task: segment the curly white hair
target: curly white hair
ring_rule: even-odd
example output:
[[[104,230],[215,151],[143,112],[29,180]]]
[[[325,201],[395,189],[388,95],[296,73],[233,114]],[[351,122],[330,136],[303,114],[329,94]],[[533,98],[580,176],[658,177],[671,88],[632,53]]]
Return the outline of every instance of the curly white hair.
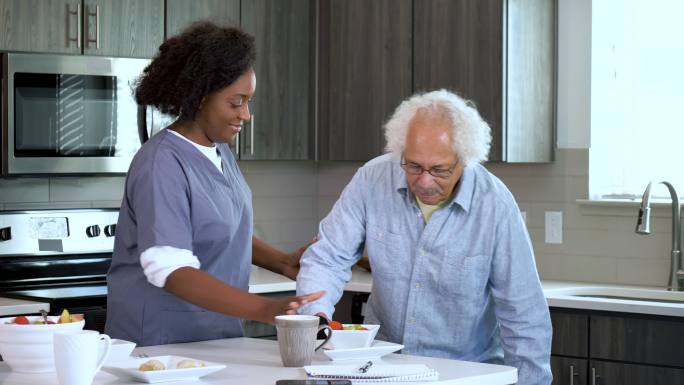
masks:
[[[444,89],[424,93],[416,94],[405,100],[399,105],[390,119],[385,125],[386,151],[400,154],[404,151],[409,124],[418,112],[426,112],[445,113],[450,118],[452,125],[452,134],[454,150],[460,161],[466,165],[472,162],[480,163],[487,160],[491,141],[491,130],[489,126],[482,118],[471,102],[464,99],[458,95]]]

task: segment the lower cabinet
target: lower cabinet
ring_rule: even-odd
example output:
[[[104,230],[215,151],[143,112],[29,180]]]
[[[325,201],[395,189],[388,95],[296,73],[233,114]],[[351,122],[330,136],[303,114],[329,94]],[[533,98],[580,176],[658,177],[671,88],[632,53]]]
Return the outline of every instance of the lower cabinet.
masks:
[[[560,357],[556,356],[552,356],[551,361],[551,366],[553,377],[553,384],[558,385],[587,385],[588,361],[585,359]]]
[[[657,385],[684,384],[684,369],[669,368],[645,365],[617,363],[595,360],[589,362],[589,385]],[[567,384],[570,382],[561,382],[557,384]]]
[[[551,363],[554,385],[655,385],[684,384],[684,319],[676,317],[554,308],[550,308],[553,327],[553,337]]]

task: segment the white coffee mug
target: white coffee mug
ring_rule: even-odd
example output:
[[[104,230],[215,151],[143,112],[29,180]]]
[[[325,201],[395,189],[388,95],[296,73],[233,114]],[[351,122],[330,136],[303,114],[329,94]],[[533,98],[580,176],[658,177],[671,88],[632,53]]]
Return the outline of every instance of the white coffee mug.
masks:
[[[55,366],[60,385],[91,385],[95,375],[109,356],[111,345],[111,340],[109,336],[90,330],[79,330],[77,331],[71,331],[59,332],[54,334],[54,344]],[[102,343],[105,346],[101,349]]]

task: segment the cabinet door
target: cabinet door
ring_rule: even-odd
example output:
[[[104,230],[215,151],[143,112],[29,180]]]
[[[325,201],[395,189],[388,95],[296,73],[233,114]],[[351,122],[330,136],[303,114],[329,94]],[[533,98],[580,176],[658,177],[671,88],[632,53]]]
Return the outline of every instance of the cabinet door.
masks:
[[[588,361],[584,359],[564,358],[566,357],[551,356],[551,366],[553,378],[552,385],[583,385],[587,384],[587,369]]]
[[[458,93],[463,97],[474,102],[481,115],[492,127],[492,141],[489,160],[499,161],[503,160],[503,95],[504,73],[503,36],[504,0],[415,0],[414,31],[414,90],[421,92],[445,88]]]
[[[555,309],[551,309],[551,317],[553,329],[552,346],[552,354],[557,355],[580,357],[588,357],[588,315],[584,314],[577,314]]]
[[[315,38],[315,0],[251,0],[242,3],[241,22],[244,30],[254,35],[256,39],[257,57],[255,67],[257,86],[253,100],[250,105],[251,121],[246,123],[240,137],[240,160],[256,159],[261,160],[302,160],[313,159],[314,151],[314,120]]]
[[[599,385],[643,385],[666,384],[684,384],[684,369],[679,369],[644,365],[624,364],[609,362],[592,360],[589,364],[589,383]]]
[[[80,0],[54,0],[50,1],[38,0],[0,0],[0,51],[20,51],[62,53],[81,53],[81,45],[76,43],[80,34],[81,23],[78,16],[78,11]]]
[[[412,0],[321,0],[319,12],[320,40],[319,110],[320,154],[321,159],[338,160],[368,160],[383,153],[384,144],[383,125],[402,100],[412,94]]]
[[[166,39],[179,33],[193,22],[201,20],[207,20],[224,25],[236,27],[240,25],[240,0],[166,0],[166,29],[165,33]]]
[[[556,0],[508,0],[506,14],[506,88],[505,97],[506,111],[504,160],[508,162],[548,162],[553,160],[555,121],[555,82]]]
[[[84,0],[84,53],[90,55],[133,57],[153,57],[163,39],[164,27],[164,0]]]
[[[681,318],[671,317],[611,316],[591,315],[590,320],[591,339],[590,344],[591,357],[601,359],[679,367],[684,367],[684,354],[682,350],[684,346],[684,322]]]

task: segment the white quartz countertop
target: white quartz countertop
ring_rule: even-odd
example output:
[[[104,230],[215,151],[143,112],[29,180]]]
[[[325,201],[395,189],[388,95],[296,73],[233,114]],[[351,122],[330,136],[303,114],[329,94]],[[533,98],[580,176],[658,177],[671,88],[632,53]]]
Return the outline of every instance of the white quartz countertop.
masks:
[[[4,317],[7,316],[36,313],[38,313],[42,308],[49,312],[49,304],[45,303],[32,301],[15,299],[5,298],[0,297],[0,316]]]
[[[579,282],[553,281],[543,280],[542,284],[548,305],[554,307],[619,312],[647,314],[669,316],[684,317],[684,292],[667,292],[664,288],[629,285],[607,284]],[[295,290],[295,282],[279,275],[263,269],[255,268],[250,279],[250,292],[257,293],[263,293]],[[346,285],[345,290],[349,291],[370,293],[372,285],[372,277],[370,273],[355,267],[352,272],[352,279]],[[603,298],[592,296],[577,296],[580,295],[599,294],[610,297],[635,297],[656,299],[655,301],[608,298]],[[668,299],[682,302],[678,303],[660,302],[664,299]]]
[[[145,354],[151,357],[166,355],[173,355],[226,364],[226,368],[195,381],[182,381],[184,385],[206,384],[223,385],[237,385],[254,384],[273,385],[279,379],[306,379],[305,371],[301,368],[286,368],[282,366],[277,342],[273,341],[245,338],[236,338],[190,343],[137,348],[133,354]],[[502,385],[515,383],[517,379],[517,369],[506,366],[396,354],[391,354],[374,363],[399,365],[404,364],[424,364],[440,373],[439,382],[429,382],[424,384],[457,385],[465,384],[472,385]],[[4,385],[59,385],[55,373],[39,374],[21,374],[11,372],[5,363],[0,363],[0,382]],[[93,385],[133,385],[138,383],[131,380],[123,380],[111,374],[101,371],[96,375]],[[334,365],[333,361],[329,360],[319,351],[314,358],[313,365]],[[365,361],[336,361],[345,364],[363,364]],[[412,385],[422,384],[417,382],[411,382]]]

